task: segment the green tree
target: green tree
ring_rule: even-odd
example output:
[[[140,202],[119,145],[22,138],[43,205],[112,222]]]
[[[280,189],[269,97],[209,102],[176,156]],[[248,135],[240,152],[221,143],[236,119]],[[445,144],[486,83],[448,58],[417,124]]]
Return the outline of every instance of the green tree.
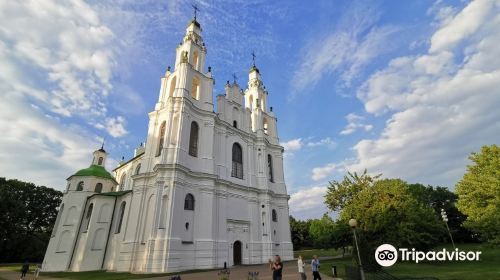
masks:
[[[479,235],[481,239],[495,244],[500,244],[500,148],[496,145],[482,147],[479,153],[473,153],[468,157],[473,163],[467,166],[467,171],[461,180],[456,184],[456,192],[458,196],[457,208],[468,216],[463,225]]]
[[[35,186],[34,184],[15,180],[8,180],[0,177],[0,212],[3,216],[0,220],[0,256],[0,262],[14,262],[27,260],[38,261],[42,260],[46,249],[57,214],[57,208],[61,202],[62,192],[42,186]]]
[[[459,211],[456,206],[458,195],[448,189],[449,188],[441,187],[425,186],[421,184],[410,184],[409,189],[410,191],[416,199],[425,205],[433,208],[436,216],[438,217],[440,221],[444,223],[441,218],[441,209],[445,210],[449,219],[448,224],[452,235],[455,242],[476,242],[478,241],[470,230],[464,227],[463,224],[467,217],[466,215]],[[443,242],[450,242],[448,235],[445,235]]]
[[[346,222],[351,218],[356,218],[358,221],[358,229],[362,232],[359,234],[366,236],[368,244],[374,247],[384,243],[389,243],[398,247],[406,247],[422,249],[427,249],[436,245],[445,233],[443,224],[434,213],[433,209],[420,203],[411,193],[407,183],[399,179],[385,179],[375,181],[371,187],[365,188],[357,193],[353,198],[350,203],[343,208],[340,214],[340,219]]]
[[[313,245],[310,236],[309,232],[309,228],[311,221],[311,220],[304,221],[295,219],[294,217],[290,216],[290,225],[292,241],[295,250],[296,249],[311,248]]]
[[[350,246],[352,246],[352,238],[353,238],[351,229],[345,221],[337,220],[335,223],[332,234],[332,247],[335,249],[342,249],[342,257],[344,257],[346,252],[346,249]]]
[[[333,241],[335,224],[332,218],[325,213],[320,219],[316,219],[311,221],[309,231],[315,248],[328,249],[334,247]]]
[[[342,181],[331,181],[327,189],[327,192],[325,196],[325,202],[328,208],[333,211],[338,211],[342,209],[347,205],[349,205],[357,193],[367,188],[371,187],[376,180],[382,175],[370,176],[365,168],[363,173],[359,175],[356,172],[352,173],[348,172],[344,177]]]

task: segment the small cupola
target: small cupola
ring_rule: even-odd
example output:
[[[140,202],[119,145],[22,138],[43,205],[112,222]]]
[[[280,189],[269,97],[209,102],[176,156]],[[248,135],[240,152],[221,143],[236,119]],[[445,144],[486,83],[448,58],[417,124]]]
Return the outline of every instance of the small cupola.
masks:
[[[107,155],[107,154],[103,147],[105,145],[103,144],[100,149],[97,150],[93,152],[93,158],[92,165],[95,165],[104,167]]]

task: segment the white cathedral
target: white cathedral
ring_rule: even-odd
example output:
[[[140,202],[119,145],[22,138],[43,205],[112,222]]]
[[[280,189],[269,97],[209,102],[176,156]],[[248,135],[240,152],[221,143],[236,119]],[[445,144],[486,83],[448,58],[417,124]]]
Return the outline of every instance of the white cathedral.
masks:
[[[42,266],[44,271],[87,271],[94,270],[127,271],[137,273],[156,273],[198,269],[218,268],[231,265],[264,263],[277,254],[287,261],[293,258],[289,219],[288,199],[283,170],[283,147],[279,144],[277,132],[277,119],[267,103],[267,93],[255,63],[249,72],[248,86],[243,91],[236,82],[225,84],[225,94],[216,96],[217,112],[214,112],[212,91],[214,83],[210,67],[204,71],[207,50],[201,36],[201,25],[194,18],[189,24],[181,44],[177,47],[174,71],[169,68],[161,81],[159,98],[153,111],[149,113],[149,126],[146,144],[137,148],[132,159],[121,162],[112,175],[105,169],[106,151],[102,148],[94,152],[91,165],[69,177],[67,185]]]

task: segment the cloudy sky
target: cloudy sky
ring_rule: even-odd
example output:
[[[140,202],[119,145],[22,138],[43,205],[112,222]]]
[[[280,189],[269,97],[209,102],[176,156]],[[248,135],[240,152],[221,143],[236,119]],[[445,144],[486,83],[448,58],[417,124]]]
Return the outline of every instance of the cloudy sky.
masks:
[[[291,214],[300,218],[318,217],[327,210],[321,205],[328,181],[341,179],[347,170],[358,171],[367,168],[370,173],[382,173],[386,177],[397,177],[412,182],[453,187],[465,170],[468,154],[486,144],[500,143],[500,0],[453,1],[325,1],[201,1],[196,1],[201,11],[199,16],[208,50],[207,65],[212,66],[216,81],[214,96],[222,92],[226,80],[235,72],[241,84],[245,84],[251,61],[250,53],[254,50],[269,96],[269,103],[277,114],[280,140],[286,149],[285,170],[290,199]],[[152,110],[158,97],[159,79],[174,61],[175,48],[182,38],[186,24],[192,17],[191,1],[138,1],[128,0],[82,1],[39,0],[35,1],[0,1],[0,10],[0,176],[25,180],[63,190],[67,176],[89,164],[92,152],[104,138],[111,157],[108,168],[112,168],[122,156],[130,158],[135,147],[146,138],[147,112]]]

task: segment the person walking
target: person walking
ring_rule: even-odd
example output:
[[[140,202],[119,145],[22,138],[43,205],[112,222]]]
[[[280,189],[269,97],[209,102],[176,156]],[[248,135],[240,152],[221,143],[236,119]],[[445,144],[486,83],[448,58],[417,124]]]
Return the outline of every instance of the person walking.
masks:
[[[283,265],[281,261],[281,259],[279,255],[277,255],[274,257],[274,261],[271,261],[270,259],[270,267],[273,272],[272,280],[282,280],[282,275]]]
[[[29,265],[28,261],[25,261],[22,266],[21,269],[21,279],[25,279],[25,277],[27,273],[29,270]]]
[[[313,276],[313,280],[321,280],[321,275],[320,277],[319,270],[320,264],[319,260],[315,254],[311,263],[311,264]]]
[[[301,277],[301,280],[306,280],[307,278],[305,272],[305,263],[302,258],[303,257],[299,255],[297,263],[298,267],[298,271]]]
[[[41,270],[41,265],[39,264],[37,264],[34,272],[34,279],[37,280],[39,276],[39,274]]]

